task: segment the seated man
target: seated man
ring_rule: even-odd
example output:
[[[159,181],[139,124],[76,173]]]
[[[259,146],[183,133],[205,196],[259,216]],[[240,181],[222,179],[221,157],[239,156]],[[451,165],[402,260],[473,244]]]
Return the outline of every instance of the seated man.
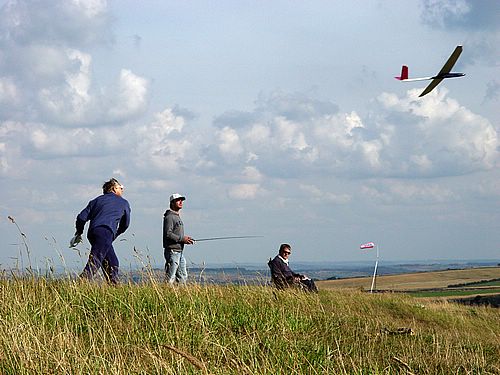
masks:
[[[279,250],[279,254],[272,260],[268,262],[271,272],[271,277],[273,282],[278,289],[283,289],[292,286],[298,286],[307,291],[314,292],[318,291],[314,281],[307,277],[307,276],[295,273],[291,270],[288,264],[289,263],[288,259],[291,252],[291,246],[288,244],[281,244]]]

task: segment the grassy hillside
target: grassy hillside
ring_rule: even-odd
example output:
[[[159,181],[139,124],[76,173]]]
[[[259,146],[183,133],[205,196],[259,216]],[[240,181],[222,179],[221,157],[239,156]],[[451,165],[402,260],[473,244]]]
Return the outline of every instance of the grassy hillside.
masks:
[[[457,270],[435,271],[430,272],[410,273],[398,275],[376,276],[376,289],[382,290],[405,291],[441,288],[445,288],[451,285],[466,284],[478,282],[485,280],[500,279],[500,267],[485,267],[483,268],[476,268]],[[363,277],[359,278],[355,278],[332,280],[322,281],[318,282],[318,286],[324,289],[353,288],[364,290],[369,290],[372,282],[372,277]]]
[[[141,373],[182,374],[321,374],[409,373],[428,374],[473,373],[500,373],[500,315],[497,309],[485,307],[468,307],[442,302],[424,302],[405,295],[373,295],[356,291],[321,291],[317,296],[289,291],[277,291],[269,287],[227,287],[190,285],[182,288],[173,288],[160,283],[113,286],[38,278],[32,279],[0,280],[0,374],[49,374],[53,373],[90,374],[110,373],[115,374]]]

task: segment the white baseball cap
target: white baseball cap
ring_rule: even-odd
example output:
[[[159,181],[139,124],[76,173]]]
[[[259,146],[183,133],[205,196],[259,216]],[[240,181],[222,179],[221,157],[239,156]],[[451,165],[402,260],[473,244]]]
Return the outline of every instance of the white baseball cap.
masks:
[[[170,196],[170,202],[171,202],[175,200],[182,199],[180,200],[184,200],[186,199],[185,196],[182,195],[177,193],[175,193]]]

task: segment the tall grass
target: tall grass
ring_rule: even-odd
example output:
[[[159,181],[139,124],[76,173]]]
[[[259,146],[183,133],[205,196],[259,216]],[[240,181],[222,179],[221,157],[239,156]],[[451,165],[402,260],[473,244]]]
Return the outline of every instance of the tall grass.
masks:
[[[30,250],[26,236],[13,217],[9,218],[20,234],[18,271],[0,275],[0,374],[275,374],[387,374],[391,373],[424,374],[500,374],[500,314],[493,308],[460,306],[442,301],[431,302],[400,294],[370,294],[349,290],[323,290],[317,295],[291,291],[279,291],[267,286],[224,286],[193,284],[183,287],[172,287],[161,282],[142,252],[134,247],[134,252],[144,272],[141,283],[127,283],[114,287],[98,282],[75,281],[75,274],[68,269],[63,277],[56,277],[52,270],[44,275],[31,265]],[[62,252],[54,238],[51,244],[65,264]],[[24,264],[25,253],[28,265]]]
[[[114,288],[100,283],[29,276],[13,278],[0,277],[0,373],[5,374],[103,374],[155,374],[375,374],[396,373],[437,374],[500,373],[500,314],[493,308],[482,307],[474,308],[439,302],[427,302],[404,295],[376,295],[350,291],[322,291],[317,295],[291,291],[280,291],[264,286],[205,286],[194,284],[183,287],[171,287],[153,279],[142,284],[124,284]]]

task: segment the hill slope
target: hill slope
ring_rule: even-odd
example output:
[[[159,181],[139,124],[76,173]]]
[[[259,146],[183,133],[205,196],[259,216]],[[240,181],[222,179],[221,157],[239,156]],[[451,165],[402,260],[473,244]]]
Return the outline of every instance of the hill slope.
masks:
[[[369,294],[356,291],[322,291],[314,295],[290,291],[278,291],[270,287],[207,286],[191,285],[180,289],[153,282],[140,285],[122,285],[115,287],[90,283],[41,279],[0,280],[0,373],[12,374],[85,373],[133,374],[138,373],[187,374],[321,374],[392,373],[442,374],[459,373],[500,373],[499,357],[500,317],[497,310],[486,307],[470,307],[444,302],[424,302],[406,295],[394,294]]]

